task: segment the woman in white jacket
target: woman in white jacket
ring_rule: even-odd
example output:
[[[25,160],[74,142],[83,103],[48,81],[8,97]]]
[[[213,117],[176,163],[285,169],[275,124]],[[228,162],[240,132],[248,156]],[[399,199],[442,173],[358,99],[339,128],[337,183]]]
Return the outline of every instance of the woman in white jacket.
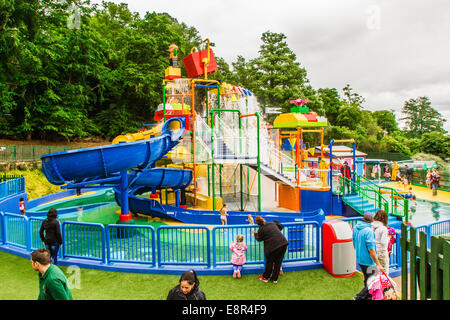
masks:
[[[388,217],[384,210],[378,210],[376,214],[372,223],[372,227],[375,233],[376,247],[377,257],[380,263],[384,269],[386,274],[389,275],[389,260],[388,247],[389,239],[387,227]]]

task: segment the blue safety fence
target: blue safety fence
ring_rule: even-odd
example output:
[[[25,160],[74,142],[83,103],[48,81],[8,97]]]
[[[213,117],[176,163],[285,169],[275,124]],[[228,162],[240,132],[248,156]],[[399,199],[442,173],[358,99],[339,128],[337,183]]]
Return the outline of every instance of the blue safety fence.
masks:
[[[2,214],[2,221],[3,219],[2,227],[4,228],[4,232],[1,232],[5,235],[4,242],[7,245],[15,246],[15,247],[27,249],[31,249],[30,243],[31,235],[29,228],[30,225],[28,217],[16,214],[9,213]]]
[[[20,178],[15,178],[13,179],[0,182],[0,199],[7,198],[13,195],[19,194],[25,192],[25,181],[24,177],[18,177]]]
[[[242,235],[247,248],[246,253],[246,264],[260,264],[264,263],[264,247],[262,242],[256,241],[253,235],[253,231],[257,231],[260,226],[254,225],[244,225],[240,226],[220,226],[212,228],[212,239],[213,243],[212,247],[213,263],[213,267],[224,265],[231,265],[231,260],[232,252],[229,248],[231,243],[236,241],[237,235]],[[321,258],[321,246],[320,225],[316,222],[301,222],[297,223],[284,223],[282,232],[289,242],[283,261],[285,262],[302,261],[314,261],[319,262]]]
[[[155,229],[151,226],[114,225],[108,225],[106,229],[106,235],[107,261],[110,263],[116,262],[125,263],[130,263],[149,264],[155,267],[156,261],[156,244]]]
[[[206,227],[202,227],[188,226],[184,227],[176,226],[160,226],[157,230],[158,265],[158,266],[169,265],[194,265],[211,267],[211,253],[210,248],[211,244],[210,237],[210,230]]]
[[[44,248],[45,248],[45,246],[42,241],[40,237],[40,230],[42,223],[45,219],[43,218],[30,217],[28,220],[30,225],[31,246],[31,248],[32,252],[33,251],[37,249]]]
[[[259,226],[255,225],[243,225],[241,226],[220,226],[212,228],[212,243],[213,267],[221,265],[231,265],[231,259],[232,253],[229,249],[230,244],[236,241],[237,235],[243,235],[244,239],[243,242],[247,245],[246,258],[246,264],[260,264],[264,262],[264,257],[263,244],[256,241],[252,232],[258,230]]]
[[[60,262],[70,258],[71,263],[86,262],[105,264],[117,264],[140,265],[144,268],[158,268],[166,266],[201,266],[212,269],[231,266],[231,257],[232,253],[229,249],[231,242],[236,241],[237,234],[242,234],[248,249],[246,253],[247,260],[246,265],[264,264],[264,244],[254,239],[253,232],[258,229],[258,225],[238,225],[216,226],[211,229],[205,226],[159,226],[156,231],[152,226],[132,225],[111,225],[105,226],[101,224],[66,221],[61,224],[63,239]],[[320,263],[322,258],[321,226],[316,222],[283,223],[283,233],[290,242],[284,258],[285,263],[293,262]],[[40,227],[44,219],[0,212],[0,245],[6,246],[13,251],[29,253],[36,249],[44,247],[39,236]],[[450,234],[450,219],[417,228],[433,235]],[[390,267],[400,268],[400,232],[398,232],[390,260]],[[361,218],[346,220],[353,224]]]
[[[102,224],[94,223],[84,223],[68,221],[62,223],[63,253],[63,258],[69,257],[90,260],[100,261],[104,264],[106,261],[106,254],[105,250],[106,244],[105,228]]]

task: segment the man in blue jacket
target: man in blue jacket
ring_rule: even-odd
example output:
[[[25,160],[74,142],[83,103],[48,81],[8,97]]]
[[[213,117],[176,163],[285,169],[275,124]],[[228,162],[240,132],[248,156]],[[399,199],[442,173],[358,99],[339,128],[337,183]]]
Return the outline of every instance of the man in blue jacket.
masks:
[[[375,235],[371,225],[373,221],[373,213],[365,213],[362,220],[357,223],[353,229],[353,244],[356,251],[356,259],[364,276],[364,287],[354,298],[354,300],[370,300],[371,298],[367,286],[367,279],[371,276],[377,273],[377,271],[384,272],[384,270],[377,257],[376,248]]]

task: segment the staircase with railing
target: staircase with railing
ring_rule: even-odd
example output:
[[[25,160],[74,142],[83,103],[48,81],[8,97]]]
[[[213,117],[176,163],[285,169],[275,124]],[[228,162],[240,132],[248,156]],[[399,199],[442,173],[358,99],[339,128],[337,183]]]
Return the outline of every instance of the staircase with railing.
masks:
[[[258,171],[258,144],[257,146],[258,136],[257,129],[254,125],[244,129],[231,127],[228,122],[216,116],[214,120],[214,130],[212,131],[206,121],[202,117],[197,117],[196,124],[197,132],[196,140],[205,159],[205,153],[208,153],[207,158],[215,163],[230,164],[245,164]],[[259,164],[261,169],[261,173],[272,180],[285,185],[296,186],[295,170],[289,171],[282,168],[295,168],[295,162],[289,157],[285,155],[276,148],[272,139],[269,138],[265,131],[260,136],[260,159]]]
[[[341,195],[343,202],[352,208],[357,212],[362,215],[366,212],[372,212],[374,215],[379,209],[383,209],[389,216],[393,216],[401,218],[407,224],[409,220],[409,208],[408,199],[406,199],[399,192],[392,188],[376,184],[362,176],[355,174],[355,178],[354,181],[341,176],[339,178],[339,189],[335,194]]]

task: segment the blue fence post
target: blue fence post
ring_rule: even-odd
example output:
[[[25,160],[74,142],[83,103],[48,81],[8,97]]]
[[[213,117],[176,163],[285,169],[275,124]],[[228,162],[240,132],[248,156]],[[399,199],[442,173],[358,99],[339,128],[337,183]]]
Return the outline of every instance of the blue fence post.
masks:
[[[152,266],[155,267],[156,267],[156,263],[157,259],[156,254],[156,234],[154,229],[152,226],[151,230],[152,236]],[[159,253],[159,250],[158,251]]]
[[[26,216],[23,217],[25,226],[26,244],[26,250],[29,252],[31,252],[32,245],[31,228],[31,223],[27,216],[26,218]]]
[[[106,250],[107,250],[106,254],[106,258],[107,264],[112,264],[110,256],[111,252],[110,237],[110,227],[108,224],[106,227]]]
[[[6,226],[4,214],[3,212],[0,212],[0,216],[1,230],[2,240],[1,242],[3,245],[6,244]]]
[[[320,237],[322,232],[321,231],[321,226],[316,222],[313,223],[316,225],[316,250],[317,262],[321,262],[322,261],[321,259],[322,255],[320,254],[321,252],[320,244],[321,242],[321,237]]]
[[[105,228],[102,224],[101,228],[102,242],[102,259],[101,263],[104,264],[106,264],[107,259],[106,256],[107,255],[105,251],[106,251],[106,235]],[[109,248],[108,251],[109,253]]]
[[[207,267],[210,268],[211,268],[212,264],[211,263],[211,242],[210,237],[211,239],[211,233],[209,229],[207,228],[206,227],[207,233]]]
[[[216,233],[217,227],[215,227],[211,230],[212,238],[212,253],[213,253],[212,266],[214,269],[217,265],[217,261],[216,248]]]
[[[158,253],[157,258],[157,263],[158,269],[161,265],[161,227],[160,225],[157,229],[157,249]]]

